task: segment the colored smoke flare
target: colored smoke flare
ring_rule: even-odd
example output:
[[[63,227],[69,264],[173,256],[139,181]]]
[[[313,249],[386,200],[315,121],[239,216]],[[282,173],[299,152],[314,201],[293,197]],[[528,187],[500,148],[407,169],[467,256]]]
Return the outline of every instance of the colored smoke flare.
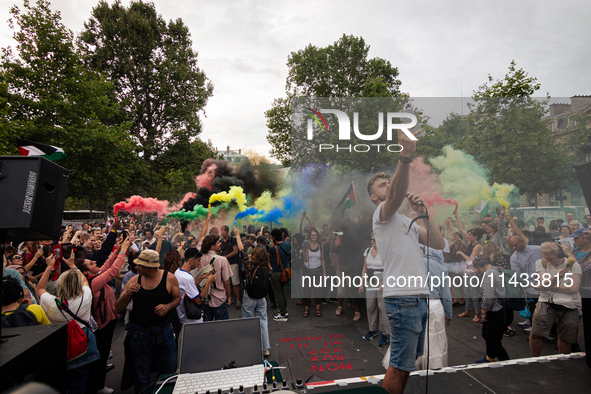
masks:
[[[237,203],[239,211],[241,212],[245,210],[247,201],[246,196],[243,191],[242,187],[235,186],[231,186],[229,192],[222,192],[211,195],[209,199],[209,203],[218,202],[224,202],[229,203],[233,201]]]
[[[261,211],[254,207],[251,207],[239,213],[235,216],[236,219],[240,219],[247,216],[258,215],[263,213],[265,212]]]
[[[217,168],[218,168],[216,164],[209,165],[204,173],[196,176],[195,180],[197,188],[204,187],[211,191],[213,187],[212,183],[215,177]]]
[[[156,213],[159,215],[166,215],[168,212],[168,201],[165,200],[161,201],[154,198],[145,198],[136,195],[132,196],[124,201],[115,204],[114,209],[114,214],[116,217],[119,211],[124,211],[132,213]]]
[[[496,183],[491,186],[488,181],[490,171],[478,163],[474,157],[462,151],[455,149],[448,145],[443,148],[443,155],[430,160],[434,168],[440,171],[439,180],[442,186],[442,193],[447,196],[456,199],[459,204],[465,207],[473,207],[479,204],[481,200],[499,203],[507,208],[511,202],[509,199],[513,196],[518,196],[518,189],[513,185]]]
[[[457,208],[458,202],[449,198],[445,199],[436,191],[434,192],[430,192],[420,193],[420,197],[424,202],[427,208],[431,208],[435,205],[448,204],[454,204]]]
[[[211,211],[213,215],[217,215],[220,210],[229,206],[225,203],[210,209],[203,208],[203,206],[198,204],[194,206],[193,210],[191,211],[182,210],[177,212],[173,212],[167,215],[167,219],[172,218],[181,219],[185,221],[192,221],[198,219],[202,219],[206,218],[207,214]]]

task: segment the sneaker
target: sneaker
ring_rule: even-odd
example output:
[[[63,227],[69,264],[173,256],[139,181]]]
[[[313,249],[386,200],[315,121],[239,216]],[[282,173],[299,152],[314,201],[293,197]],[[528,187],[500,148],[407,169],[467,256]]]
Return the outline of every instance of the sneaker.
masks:
[[[110,388],[106,386],[104,388],[98,391],[97,390],[97,394],[110,394],[114,393],[114,389]]]
[[[488,359],[489,358],[485,356],[484,358],[479,360],[475,361],[475,363],[489,363],[495,361],[496,361],[496,359],[492,360],[492,361]]]
[[[264,356],[269,356],[270,355],[270,351],[269,350],[265,350],[263,353]]]
[[[377,333],[376,331],[369,331],[364,337],[363,335],[363,339],[367,340],[371,340],[379,335]]]
[[[505,331],[504,334],[504,336],[511,337],[515,335],[515,330],[508,327]]]
[[[519,327],[526,328],[530,327],[531,325],[529,320],[524,321],[520,322],[518,324]]]
[[[329,300],[329,302],[338,303],[338,299],[334,298],[329,298],[328,302]]]
[[[322,298],[321,303],[321,304],[326,305],[328,304],[328,301],[324,298]]]
[[[359,321],[361,318],[361,314],[359,312],[355,312],[353,320],[355,322]]]
[[[288,321],[288,317],[284,315],[279,314],[273,317],[274,322],[275,321],[280,322],[286,322]]]
[[[557,342],[557,337],[553,337],[549,336],[550,337],[546,337],[546,341],[551,344],[556,344]]]
[[[379,346],[384,347],[389,345],[390,341],[390,339],[388,335],[384,334],[382,334],[382,336],[379,342]]]
[[[527,327],[529,328],[525,328],[524,331],[525,333],[530,334],[532,329],[530,328],[532,327]]]
[[[237,301],[236,306],[236,310],[242,309],[241,308],[241,302],[239,301]]]
[[[339,316],[342,314],[343,307],[341,306],[340,306],[336,309],[335,313],[338,317]]]
[[[299,301],[297,301],[295,305],[298,306],[302,305],[303,304]]]

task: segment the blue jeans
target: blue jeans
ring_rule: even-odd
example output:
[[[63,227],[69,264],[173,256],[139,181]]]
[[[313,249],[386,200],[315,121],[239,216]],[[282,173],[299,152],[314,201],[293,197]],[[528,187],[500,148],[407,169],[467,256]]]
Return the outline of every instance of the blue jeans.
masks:
[[[218,320],[228,320],[229,316],[227,304],[227,300],[218,307],[211,307],[208,305],[202,304],[201,306],[203,317],[204,322]]]
[[[423,355],[425,338],[425,332],[428,313],[426,299],[413,297],[405,298],[389,298],[384,298],[385,304],[385,308],[391,327],[390,342],[391,348],[389,365],[397,369],[409,372],[414,371],[416,358]]]
[[[249,296],[245,290],[243,295],[242,312],[242,317],[245,318],[259,317],[260,321],[262,340],[262,350],[265,351],[270,349],[270,344],[268,330],[267,303],[265,298],[258,299],[254,299]]]
[[[140,393],[150,385],[150,378],[153,362],[155,362],[158,370],[159,375],[175,373],[177,363],[177,348],[172,328],[169,326],[164,329],[166,334],[165,339],[158,344],[156,338],[149,330],[133,332],[129,341],[131,356],[133,360],[134,385],[136,393]]]

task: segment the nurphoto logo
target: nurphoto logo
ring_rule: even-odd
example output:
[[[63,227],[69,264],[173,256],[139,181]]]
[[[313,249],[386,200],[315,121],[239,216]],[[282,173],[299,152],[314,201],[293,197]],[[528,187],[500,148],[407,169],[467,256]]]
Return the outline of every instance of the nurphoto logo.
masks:
[[[330,132],[326,119],[321,114],[331,114],[336,116],[338,127],[338,137],[339,141],[350,141],[352,136],[351,130],[357,139],[364,141],[376,141],[383,137],[384,131],[384,123],[386,123],[386,141],[392,141],[393,134],[396,135],[398,129],[402,130],[411,140],[418,140],[411,131],[418,123],[417,117],[413,113],[399,112],[377,112],[377,118],[378,124],[377,131],[370,134],[365,134],[360,131],[359,122],[359,112],[353,112],[353,127],[351,127],[351,121],[349,115],[343,111],[334,109],[320,109],[316,110],[309,107],[303,107],[302,113],[310,117],[307,122],[307,140],[313,140],[315,127],[320,132]],[[318,152],[330,150],[356,152],[360,153],[369,152],[374,147],[378,152],[386,150],[392,153],[398,153],[402,151],[402,146],[398,144],[374,143],[370,144],[340,145],[322,143],[318,145]],[[395,119],[410,119],[410,123],[395,123]],[[317,124],[318,127],[313,126]]]

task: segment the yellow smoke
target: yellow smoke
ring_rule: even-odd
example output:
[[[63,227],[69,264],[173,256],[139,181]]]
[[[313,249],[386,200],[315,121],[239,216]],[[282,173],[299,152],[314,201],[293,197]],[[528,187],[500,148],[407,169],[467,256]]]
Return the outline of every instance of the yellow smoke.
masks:
[[[514,185],[494,183],[492,187],[494,192],[494,200],[503,206],[508,209],[510,202],[508,201],[509,195],[515,187]]]
[[[269,190],[263,192],[259,198],[255,200],[254,205],[255,208],[259,210],[265,211],[269,211],[275,207],[279,205],[277,201],[272,198],[271,193]]]
[[[246,209],[247,200],[242,188],[238,186],[231,186],[229,192],[222,192],[211,195],[209,201],[210,204],[214,202],[224,202],[229,203],[234,200],[237,203],[239,211],[242,212]]]

